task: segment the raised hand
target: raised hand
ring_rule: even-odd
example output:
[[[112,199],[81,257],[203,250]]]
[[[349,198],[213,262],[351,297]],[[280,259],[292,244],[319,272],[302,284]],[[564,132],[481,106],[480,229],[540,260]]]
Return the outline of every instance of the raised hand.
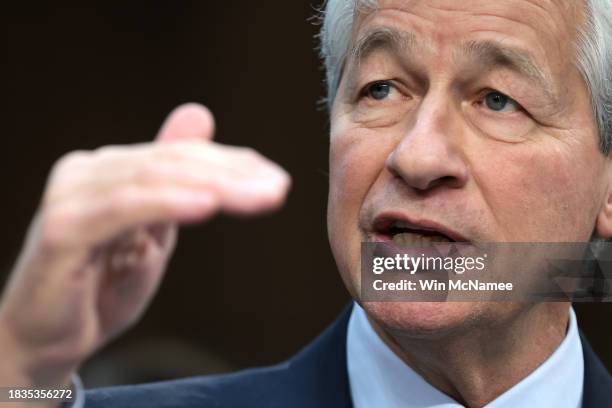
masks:
[[[0,386],[44,386],[66,384],[70,375],[82,361],[107,341],[137,321],[156,291],[175,244],[178,224],[202,221],[221,211],[230,213],[253,214],[274,209],[283,204],[291,180],[284,170],[251,149],[220,145],[211,141],[215,123],[210,112],[199,104],[182,105],[171,113],[159,132],[155,142],[132,145],[103,147],[97,150],[72,152],[60,159],[53,167],[41,203],[28,232],[25,244],[5,289],[0,309]]]

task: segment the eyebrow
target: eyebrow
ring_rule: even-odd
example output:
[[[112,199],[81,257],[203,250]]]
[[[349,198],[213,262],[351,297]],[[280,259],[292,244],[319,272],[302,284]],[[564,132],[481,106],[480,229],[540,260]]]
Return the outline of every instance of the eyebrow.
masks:
[[[352,49],[350,55],[357,61],[361,61],[374,51],[381,49],[386,49],[397,52],[400,51],[408,51],[414,48],[416,44],[416,37],[412,32],[399,31],[387,27],[383,27],[368,32],[360,38]]]
[[[413,33],[405,31],[399,31],[389,27],[381,27],[369,31],[364,34],[355,43],[348,53],[350,59],[356,62],[357,67],[373,52],[383,49],[399,55],[403,54],[405,55],[410,54],[416,46],[416,37]],[[347,70],[347,75],[349,78],[349,83],[354,85],[352,79],[355,73],[353,68]],[[346,58],[341,65],[339,83],[341,78],[344,73],[348,61]]]
[[[486,40],[484,41],[469,41],[462,46],[462,54],[466,55],[481,65],[495,67],[505,67],[527,78],[541,87],[551,99],[554,94],[548,78],[533,60],[529,53],[518,49],[504,46],[494,41]]]
[[[505,46],[495,41],[486,40],[482,41],[470,41],[463,44],[452,57],[456,59],[467,56],[474,62],[482,66],[491,67],[503,67],[513,71],[535,83],[544,91],[549,99],[555,99],[553,90],[548,78],[535,62],[528,52],[518,49]],[[417,47],[427,46],[429,45],[418,41],[415,34],[405,31],[399,31],[390,27],[380,27],[372,30],[363,35],[352,48],[350,52],[351,57],[359,64],[373,52],[382,49],[398,54],[408,55]]]

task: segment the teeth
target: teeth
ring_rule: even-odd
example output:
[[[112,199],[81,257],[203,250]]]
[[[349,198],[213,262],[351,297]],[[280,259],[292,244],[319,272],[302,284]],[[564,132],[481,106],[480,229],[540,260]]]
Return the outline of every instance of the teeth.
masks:
[[[416,233],[400,233],[393,236],[393,240],[395,244],[402,245],[408,245],[416,247],[429,247],[433,243],[446,243],[450,242],[450,240],[440,235],[436,235],[426,236]]]

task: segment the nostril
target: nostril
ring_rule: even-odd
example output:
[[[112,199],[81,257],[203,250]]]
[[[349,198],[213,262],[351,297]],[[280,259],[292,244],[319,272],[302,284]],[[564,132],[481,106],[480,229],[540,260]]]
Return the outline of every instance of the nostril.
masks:
[[[456,177],[452,176],[443,176],[437,180],[438,184],[443,185],[447,185],[452,187],[456,187],[460,184],[459,180]]]
[[[438,178],[430,180],[420,180],[423,182],[419,183],[414,181],[411,184],[412,187],[419,191],[425,192],[436,188],[442,186],[446,186],[452,188],[456,188],[461,187],[462,183],[459,179],[453,176],[443,176]]]

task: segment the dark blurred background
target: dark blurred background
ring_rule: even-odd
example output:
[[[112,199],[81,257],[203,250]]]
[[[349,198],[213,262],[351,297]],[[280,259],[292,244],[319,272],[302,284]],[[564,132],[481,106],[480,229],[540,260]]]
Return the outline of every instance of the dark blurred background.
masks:
[[[349,299],[336,271],[327,242],[325,214],[327,187],[328,120],[318,103],[324,94],[323,75],[315,50],[317,26],[309,20],[319,2],[237,1],[210,2],[181,0],[111,1],[73,7],[15,2],[0,15],[2,33],[3,123],[4,152],[0,173],[5,217],[1,243],[0,264],[5,279],[19,250],[30,219],[36,209],[48,171],[56,159],[70,150],[151,140],[165,116],[175,105],[192,100],[209,106],[218,120],[216,138],[221,143],[252,146],[286,168],[293,175],[294,187],[285,208],[278,213],[255,219],[216,218],[208,224],[182,229],[178,247],[162,287],[141,323],[93,357],[80,371],[87,386],[145,381],[230,370],[279,362],[295,353],[332,321]],[[612,304],[584,304],[575,306],[583,330],[608,367],[612,367]]]

